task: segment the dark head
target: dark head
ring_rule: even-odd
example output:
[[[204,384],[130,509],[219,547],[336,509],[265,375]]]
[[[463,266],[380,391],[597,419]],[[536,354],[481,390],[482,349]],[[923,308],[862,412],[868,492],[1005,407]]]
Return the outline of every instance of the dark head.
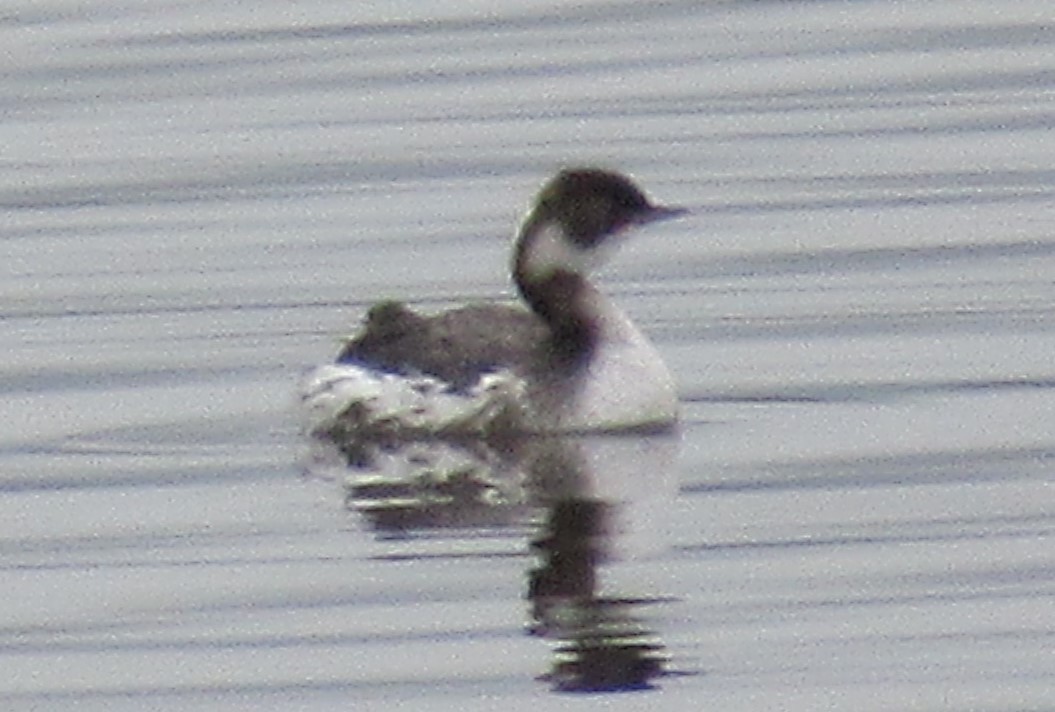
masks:
[[[562,227],[565,234],[578,248],[587,249],[599,243],[606,237],[629,227],[683,214],[686,210],[653,205],[635,184],[623,175],[600,169],[565,169],[541,189],[532,218],[554,220]]]
[[[687,210],[653,205],[633,182],[621,174],[596,168],[565,169],[542,188],[517,237],[513,269],[515,282],[527,303],[548,325],[557,341],[571,345],[571,351],[578,355],[589,354],[595,336],[594,328],[582,297],[587,286],[585,275],[604,262],[616,240],[610,238],[624,233],[630,228],[684,214]]]
[[[558,270],[582,274],[602,263],[608,251],[600,248],[613,241],[607,240],[633,227],[686,214],[686,209],[654,205],[630,179],[618,173],[596,168],[565,169],[542,188],[518,235],[514,269],[517,281],[547,278],[553,272]]]

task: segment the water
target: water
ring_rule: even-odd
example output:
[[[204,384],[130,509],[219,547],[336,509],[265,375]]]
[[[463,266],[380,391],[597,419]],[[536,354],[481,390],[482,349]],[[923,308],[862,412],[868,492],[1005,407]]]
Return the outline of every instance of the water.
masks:
[[[567,705],[543,676],[554,662],[554,643],[529,635],[528,581],[540,564],[531,525],[384,533],[345,505],[340,476],[307,467],[293,394],[301,372],[329,358],[371,301],[393,295],[433,308],[471,298],[512,298],[505,271],[512,224],[537,186],[559,165],[597,163],[631,171],[658,201],[692,207],[693,218],[655,227],[627,246],[603,282],[654,339],[676,375],[683,398],[682,453],[652,547],[598,568],[600,595],[652,601],[632,613],[669,661],[653,692],[606,697],[608,705],[774,709],[1035,709],[1049,706],[1055,686],[1052,646],[1055,413],[1053,63],[1050,8],[1038,1],[1000,3],[617,3],[434,6],[418,3],[256,3],[251,7],[122,2],[25,4],[3,13],[4,76],[0,328],[9,352],[0,371],[0,581],[7,596],[0,622],[0,697],[6,709],[240,709],[368,706],[485,709]]]

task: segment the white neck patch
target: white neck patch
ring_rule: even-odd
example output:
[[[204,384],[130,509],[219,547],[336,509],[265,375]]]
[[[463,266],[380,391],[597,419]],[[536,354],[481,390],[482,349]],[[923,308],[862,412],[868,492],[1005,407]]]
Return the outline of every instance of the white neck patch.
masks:
[[[518,239],[526,241],[520,268],[525,277],[543,279],[559,269],[585,275],[593,272],[607,262],[616,246],[610,236],[588,249],[581,248],[565,235],[558,223],[549,221],[528,235],[519,234]]]

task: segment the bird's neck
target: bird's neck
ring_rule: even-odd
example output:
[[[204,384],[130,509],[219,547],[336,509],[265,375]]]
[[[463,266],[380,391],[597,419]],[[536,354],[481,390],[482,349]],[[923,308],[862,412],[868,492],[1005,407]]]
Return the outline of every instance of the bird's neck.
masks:
[[[585,276],[605,260],[603,244],[587,250],[577,246],[564,232],[560,222],[537,209],[526,220],[519,233],[514,254],[513,277],[521,296],[535,313],[546,323],[550,331],[550,343],[543,345],[556,370],[576,370],[586,364],[595,352],[600,339],[605,312],[615,309],[592,285]]]
[[[620,309],[580,274],[569,272],[556,272],[547,279],[517,283],[522,294],[535,313],[547,323],[550,335],[540,346],[527,371],[533,412],[540,430],[570,430],[625,429],[628,424],[667,427],[677,419],[677,398],[672,377],[655,348]]]
[[[603,298],[582,275],[570,271],[558,270],[544,278],[526,279],[517,278],[516,283],[521,295],[532,310],[546,323],[550,331],[548,342],[540,346],[547,367],[557,371],[570,372],[585,367],[596,350],[601,334],[601,324],[596,307],[596,298]]]

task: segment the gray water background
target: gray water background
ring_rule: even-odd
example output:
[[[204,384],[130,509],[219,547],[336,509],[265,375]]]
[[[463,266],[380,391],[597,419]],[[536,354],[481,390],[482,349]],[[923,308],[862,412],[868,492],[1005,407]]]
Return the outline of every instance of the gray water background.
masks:
[[[653,338],[679,380],[685,440],[659,554],[609,566],[605,586],[670,598],[649,620],[677,672],[650,693],[606,697],[612,707],[748,709],[1046,709],[1055,694],[1055,588],[1053,460],[1055,453],[1055,210],[1055,37],[1048,3],[521,3],[454,6],[425,3],[68,3],[16,3],[0,15],[4,64],[0,130],[0,332],[7,354],[0,369],[0,702],[6,709],[531,708],[580,704],[539,682],[553,651],[524,632],[527,541],[519,530],[380,538],[343,505],[340,482],[306,473],[294,393],[301,372],[327,359],[373,300],[391,295],[434,308],[473,298],[512,299],[505,266],[513,226],[535,188],[558,166],[591,163],[631,171],[658,200],[692,207],[692,219],[661,226],[628,245],[602,282]]]

